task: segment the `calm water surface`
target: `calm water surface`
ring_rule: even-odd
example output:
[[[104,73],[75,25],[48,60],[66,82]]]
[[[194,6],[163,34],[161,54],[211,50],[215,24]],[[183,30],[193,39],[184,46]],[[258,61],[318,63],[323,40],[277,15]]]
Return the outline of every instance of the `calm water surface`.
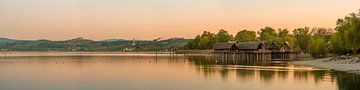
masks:
[[[273,64],[269,63],[263,64],[241,65],[235,65],[227,63],[220,63],[211,61],[204,57],[184,57],[180,56],[172,59],[166,56],[162,56],[157,58],[152,56],[108,56],[104,57],[98,56],[64,56],[50,57],[52,56],[38,57],[11,57],[0,59],[0,90],[359,90],[360,82],[360,77],[357,75],[309,67],[289,65],[287,64]]]

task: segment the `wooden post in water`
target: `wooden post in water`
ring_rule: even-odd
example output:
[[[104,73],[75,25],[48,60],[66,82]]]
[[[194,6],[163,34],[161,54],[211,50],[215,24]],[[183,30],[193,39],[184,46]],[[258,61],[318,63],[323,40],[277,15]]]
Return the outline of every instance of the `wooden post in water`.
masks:
[[[156,50],[155,53],[156,54],[155,58],[157,60],[158,59],[158,55],[157,54],[158,54],[158,50]]]
[[[3,51],[4,55],[4,58],[6,58],[6,51]]]
[[[0,50],[4,53],[3,54],[4,59],[8,56],[6,55],[8,50],[6,49],[2,49]]]
[[[172,60],[173,59],[172,54],[172,50],[171,48],[169,54],[170,52],[170,60]]]

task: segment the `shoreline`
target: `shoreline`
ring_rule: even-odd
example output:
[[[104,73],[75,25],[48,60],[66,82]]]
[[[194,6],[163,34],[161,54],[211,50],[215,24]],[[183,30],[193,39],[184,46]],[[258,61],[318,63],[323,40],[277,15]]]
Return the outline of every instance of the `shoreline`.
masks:
[[[43,52],[33,51],[24,52],[22,51],[13,51],[11,52],[0,52],[0,57],[21,57],[28,56],[32,57],[45,56],[174,56],[204,56],[204,54],[177,54],[171,53],[171,55],[170,54],[170,52],[66,52],[48,51]]]
[[[341,71],[345,72],[352,73],[360,74],[360,63],[352,63],[353,61],[352,59],[340,60],[331,61],[332,57],[328,57],[330,58],[313,59],[311,60],[299,61],[289,62],[290,64],[299,65],[315,67],[320,68],[331,69],[337,71]]]

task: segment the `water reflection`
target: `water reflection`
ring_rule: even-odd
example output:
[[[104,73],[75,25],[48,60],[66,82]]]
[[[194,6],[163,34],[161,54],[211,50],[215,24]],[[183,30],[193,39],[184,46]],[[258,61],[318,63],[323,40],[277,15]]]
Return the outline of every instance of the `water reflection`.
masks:
[[[359,90],[360,79],[359,75],[342,72],[335,72],[330,70],[313,68],[304,66],[297,66],[281,63],[282,64],[267,62],[249,62],[245,63],[233,62],[221,62],[208,59],[210,58],[197,56],[191,57],[180,57],[172,58],[165,56],[158,57],[148,56],[113,56],[99,57],[101,56],[91,57],[78,56],[64,57],[61,56],[57,57],[10,57],[6,59],[0,59],[0,72],[2,76],[0,79],[0,89],[11,89],[28,90],[29,88],[38,89],[33,87],[44,87],[52,89],[65,89],[82,90],[89,90],[89,87],[101,87],[99,89],[106,89],[106,87],[111,87],[114,89],[134,89],[138,90],[179,89],[195,90],[208,89],[224,89],[228,90],[243,89],[257,89],[280,90]]]
[[[360,90],[360,76],[355,74],[347,73],[341,72],[343,73],[335,73],[335,75],[337,79],[337,83],[339,90]]]
[[[227,80],[229,73],[235,73],[239,81],[243,82],[256,81],[267,84],[270,84],[282,82],[288,82],[290,81],[308,83],[314,82],[315,85],[325,82],[336,83],[338,90],[360,90],[360,75],[343,72],[339,72],[328,70],[317,69],[309,67],[301,66],[297,66],[285,64],[277,64],[269,62],[255,62],[241,63],[221,62],[210,60],[206,57],[188,57],[189,61],[194,63],[198,68],[199,72],[204,72],[204,76],[213,76],[219,72],[223,80]],[[235,65],[241,65],[234,68],[230,68]],[[217,68],[210,68],[212,67],[219,67]],[[258,67],[251,66],[255,65]]]

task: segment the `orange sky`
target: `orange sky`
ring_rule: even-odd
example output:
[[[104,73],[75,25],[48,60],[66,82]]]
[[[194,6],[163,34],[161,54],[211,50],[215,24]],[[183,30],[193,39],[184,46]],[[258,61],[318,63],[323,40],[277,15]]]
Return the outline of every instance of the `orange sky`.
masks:
[[[312,27],[321,27],[332,28],[335,26],[336,20],[352,12],[356,12],[360,7],[360,0],[104,0],[13,0],[0,0],[0,37],[5,37],[19,39],[40,39],[63,40],[78,37],[83,37],[96,40],[115,38],[131,39],[133,38],[150,40],[159,37],[169,38],[172,37],[180,37],[191,38],[205,30],[209,31],[216,32],[220,29],[225,29],[234,34],[240,30],[245,29],[256,31],[263,27],[268,26],[276,28],[285,28],[292,29],[305,26]]]

